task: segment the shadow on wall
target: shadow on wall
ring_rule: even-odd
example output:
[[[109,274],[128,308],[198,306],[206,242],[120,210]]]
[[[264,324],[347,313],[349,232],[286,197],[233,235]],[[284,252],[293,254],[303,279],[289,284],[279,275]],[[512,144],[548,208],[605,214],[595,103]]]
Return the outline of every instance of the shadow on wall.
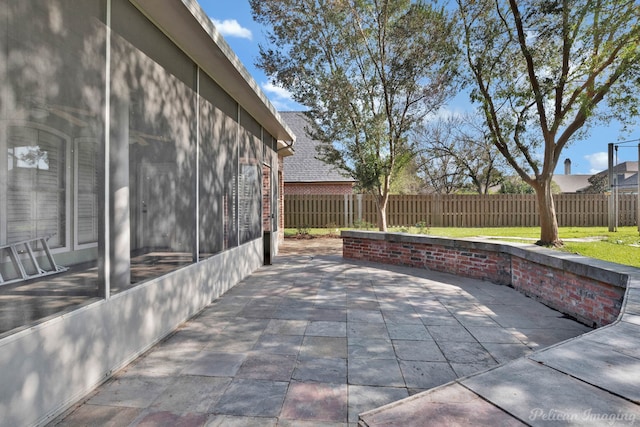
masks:
[[[103,298],[51,320],[2,339],[0,357],[0,426],[32,425],[68,406],[259,266],[262,259],[260,198],[261,148],[255,123],[243,133],[242,164],[236,155],[238,108],[228,96],[219,101],[220,88],[209,80],[210,92],[199,100],[194,91],[194,64],[126,0],[112,0],[112,8],[110,129],[105,129],[106,33],[102,1],[40,0],[0,1],[0,19],[8,25],[0,34],[0,91],[0,246],[45,232],[54,236],[51,241],[57,257],[66,258],[65,265],[86,265],[86,298]],[[202,187],[207,196],[196,213],[196,101],[201,103],[202,115],[215,111],[202,126],[204,160]],[[150,264],[162,256],[171,256],[177,261],[174,270],[158,269],[156,277],[132,275],[130,259],[146,255]],[[26,324],[34,320],[30,308],[13,313]],[[105,277],[109,272],[114,295],[105,301]],[[109,183],[104,182],[105,149],[109,148]],[[196,236],[196,217],[202,222],[201,235]],[[240,218],[245,219],[243,234],[237,225]],[[200,254],[196,253],[196,240],[201,242]],[[222,144],[216,132],[225,132]],[[35,195],[27,204],[17,202]],[[230,165],[243,164],[242,172]],[[107,218],[110,234],[104,235]],[[48,280],[36,284],[54,286]],[[211,258],[193,265],[198,258]],[[112,251],[106,256],[107,241]]]
[[[4,339],[0,358],[3,368],[0,379],[3,385],[0,395],[0,426],[32,425],[54,416],[81,398],[119,369],[126,365],[226,291],[260,267],[262,246],[259,239],[250,243],[212,257],[205,261],[182,269],[174,273],[122,292],[106,300],[102,300],[30,329],[28,333]]]

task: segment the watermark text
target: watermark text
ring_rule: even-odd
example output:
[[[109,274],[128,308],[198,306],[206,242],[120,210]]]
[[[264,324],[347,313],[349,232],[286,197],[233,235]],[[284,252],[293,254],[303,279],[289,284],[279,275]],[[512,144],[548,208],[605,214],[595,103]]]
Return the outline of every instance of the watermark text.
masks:
[[[535,408],[530,411],[529,420],[534,421],[538,420],[545,421],[571,422],[590,423],[597,423],[603,425],[631,425],[635,423],[636,418],[636,414],[619,412],[602,413],[594,412],[591,408],[579,413],[563,411],[556,409],[549,409]]]

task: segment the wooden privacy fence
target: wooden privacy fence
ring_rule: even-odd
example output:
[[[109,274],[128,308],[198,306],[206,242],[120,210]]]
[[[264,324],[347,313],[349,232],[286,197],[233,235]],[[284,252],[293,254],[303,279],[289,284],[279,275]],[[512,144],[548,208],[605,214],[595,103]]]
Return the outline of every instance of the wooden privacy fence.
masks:
[[[537,201],[535,195],[497,194],[493,195],[439,195],[392,195],[387,206],[387,222],[389,227],[407,227],[421,224],[427,227],[486,227],[539,226]],[[332,227],[346,227],[366,223],[377,224],[377,211],[375,201],[372,195],[286,195],[285,200],[285,227],[290,228],[311,227],[315,228]],[[608,194],[559,194],[554,196],[558,221],[560,226],[608,226]],[[618,226],[636,226],[637,195],[623,194],[618,196]]]

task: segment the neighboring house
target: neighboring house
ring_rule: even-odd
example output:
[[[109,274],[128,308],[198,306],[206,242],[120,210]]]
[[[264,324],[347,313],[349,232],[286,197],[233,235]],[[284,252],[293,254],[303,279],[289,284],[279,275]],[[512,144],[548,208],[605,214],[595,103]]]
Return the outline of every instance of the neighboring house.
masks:
[[[617,186],[618,191],[624,193],[638,193],[638,161],[627,161],[618,164],[613,168],[614,180],[613,184]],[[597,175],[604,177],[608,177],[609,171],[605,170],[598,173]]]
[[[555,183],[560,193],[575,193],[583,191],[590,186],[589,179],[592,175],[588,174],[571,174],[571,163],[570,159],[566,159],[564,165],[565,167],[564,174],[554,174],[552,178],[552,182]],[[497,192],[500,188],[500,186],[496,186],[491,189]],[[552,189],[555,193],[556,189],[552,188]]]
[[[303,112],[280,112],[281,116],[296,136],[295,151],[295,160],[284,158],[284,190],[286,195],[330,194],[334,195],[341,194],[352,194],[355,181],[340,174],[336,168],[316,158],[317,154],[316,147],[320,142],[311,138],[306,130],[313,124]]]
[[[277,241],[266,231],[282,235],[282,158],[292,154],[293,134],[195,0],[0,0],[2,23],[0,34],[0,305],[0,426],[45,425],[222,294],[263,265],[264,249],[277,250]],[[54,262],[69,268],[56,270]]]
[[[588,174],[562,175],[558,174],[554,174],[552,180],[557,184],[559,188],[561,193],[575,193],[580,192],[584,190],[590,186],[589,179],[592,175]]]
[[[576,175],[571,175],[571,164],[569,158],[565,162],[565,175],[554,175],[553,180],[560,188],[562,193],[578,193],[587,191],[592,184],[588,181],[592,177],[599,177],[604,179],[608,178],[609,170],[604,170],[593,175],[584,174]],[[619,192],[628,193],[636,193],[638,190],[638,162],[628,161],[614,166],[613,170],[615,183]]]
[[[638,193],[638,172],[629,176],[621,180],[619,177],[618,184],[618,188],[620,192],[631,193]]]
[[[571,159],[566,159],[564,163],[564,174],[554,174],[552,179],[559,187],[561,193],[575,193],[583,191],[590,186],[589,179],[592,175],[588,174],[571,174]]]

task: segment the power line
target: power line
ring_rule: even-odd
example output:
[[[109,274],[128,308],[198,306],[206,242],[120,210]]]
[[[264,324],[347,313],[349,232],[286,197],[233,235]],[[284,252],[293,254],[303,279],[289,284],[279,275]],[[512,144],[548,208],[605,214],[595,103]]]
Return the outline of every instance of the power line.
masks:
[[[640,142],[640,138],[638,139],[629,140],[625,141],[621,141],[616,143],[612,143],[614,146],[619,147],[635,147],[635,145],[631,145],[631,143],[638,142]]]

